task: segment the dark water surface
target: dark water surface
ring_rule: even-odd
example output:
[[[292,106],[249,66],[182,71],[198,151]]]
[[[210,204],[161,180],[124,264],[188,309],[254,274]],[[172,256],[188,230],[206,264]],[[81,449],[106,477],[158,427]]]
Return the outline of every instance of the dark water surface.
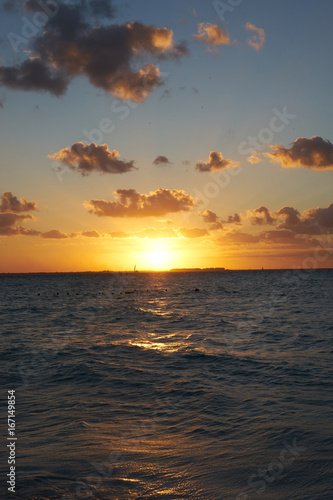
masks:
[[[333,498],[332,449],[332,403],[333,270],[285,271],[193,273],[71,274],[0,275],[1,317],[1,450],[1,499],[183,499],[204,500],[227,499],[277,499],[312,500]],[[16,495],[7,492],[7,390],[16,390]]]

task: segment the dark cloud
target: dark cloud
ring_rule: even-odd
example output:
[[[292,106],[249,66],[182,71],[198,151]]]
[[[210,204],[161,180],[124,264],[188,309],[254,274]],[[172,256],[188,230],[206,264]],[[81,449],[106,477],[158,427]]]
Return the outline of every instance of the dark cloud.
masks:
[[[222,153],[211,151],[208,159],[204,161],[200,161],[196,163],[196,168],[201,172],[212,172],[222,170],[231,167],[235,167],[239,166],[239,162],[234,162],[229,159],[224,159]]]
[[[91,230],[93,231],[85,231],[81,233],[82,236],[92,238],[99,238],[100,236],[100,235],[97,231]]]
[[[240,225],[242,224],[242,220],[240,215],[237,213],[236,212],[233,216],[229,216],[226,222],[228,224]]]
[[[203,218],[205,222],[210,223],[214,223],[218,221],[218,217],[216,213],[208,209],[207,209],[204,211],[199,212],[199,213]]]
[[[37,211],[37,202],[33,201],[28,201],[24,198],[19,199],[10,192],[6,190],[0,199],[0,212],[15,212],[17,213],[29,211]]]
[[[158,156],[154,159],[153,163],[155,166],[164,165],[171,165],[172,163],[167,157],[162,155],[163,156]]]
[[[16,223],[15,222],[29,219],[33,218],[29,215],[19,215],[12,213],[0,213],[0,227],[2,228],[10,226],[11,226]]]
[[[300,216],[300,214],[298,210],[293,208],[294,207],[285,206],[276,212],[277,215],[285,217],[285,223],[287,226],[291,226],[296,225],[301,223]]]
[[[239,231],[237,232],[233,232],[228,234],[219,240],[221,243],[225,243],[240,244],[240,245],[247,244],[251,244],[258,243],[260,240],[260,236],[250,234]]]
[[[166,28],[161,28],[136,22],[124,24],[114,24],[107,26],[96,26],[89,23],[91,14],[102,14],[109,5],[111,16],[113,8],[111,2],[99,1],[90,1],[58,6],[58,10],[53,16],[49,16],[42,34],[33,41],[33,57],[15,66],[0,66],[0,84],[15,90],[23,90],[46,91],[57,96],[64,94],[73,77],[85,75],[92,85],[114,95],[120,99],[141,102],[158,86],[162,84],[161,74],[158,68],[150,63],[145,64],[139,69],[133,68],[142,63],[142,55],[152,56],[158,59],[177,58],[188,53],[184,41],[176,45],[173,40],[173,31]],[[41,10],[35,2],[29,1],[24,6],[31,11]]]
[[[311,209],[307,210],[301,214],[297,210],[292,207],[284,207],[276,213],[280,218],[285,220],[279,224],[278,228],[292,231],[299,234],[319,235],[320,234],[329,232],[330,229],[333,229],[333,205],[330,205],[327,209],[323,208]]]
[[[252,211],[250,218],[250,223],[253,225],[274,225],[276,221],[276,216],[269,211],[266,207],[262,206]]]
[[[274,244],[288,246],[295,246],[307,248],[311,248],[320,245],[320,243],[318,240],[310,238],[304,238],[300,237],[292,231],[286,230],[274,230],[272,231],[266,231],[262,232],[259,236],[261,242],[269,244]]]
[[[142,194],[133,189],[118,189],[115,193],[118,199],[117,201],[93,200],[84,203],[89,212],[99,216],[122,217],[138,217],[161,216],[171,213],[191,210],[195,204],[193,198],[182,190],[172,190],[160,188],[156,191],[148,194]]]
[[[221,219],[219,219],[216,213],[208,209],[204,211],[199,212],[199,213],[203,218],[205,222],[210,224],[210,230],[220,230],[224,229],[223,222]]]
[[[45,232],[41,233],[41,237],[43,238],[52,239],[66,239],[70,236],[69,235],[59,230],[52,230]]]
[[[333,204],[329,204],[328,208],[313,208],[308,210],[303,213],[304,218],[311,223],[315,223],[324,231],[333,229]]]
[[[274,213],[270,212],[266,207],[260,207],[252,211],[248,211],[248,217],[250,224],[262,226],[263,225],[277,225],[277,231],[282,234],[284,230],[286,235],[290,232],[295,234],[306,235],[312,235],[329,234],[333,233],[333,204],[329,204],[328,208],[312,208],[305,210],[302,214],[296,209],[294,207],[288,206],[283,207]],[[274,231],[270,234],[275,234]]]
[[[308,139],[306,138],[299,138],[292,144],[290,148],[286,148],[280,145],[274,145],[270,146],[274,153],[264,153],[265,156],[271,159],[271,161],[279,163],[284,167],[295,167],[299,166],[318,170],[333,169],[333,144],[329,141],[317,136],[315,136]]]
[[[2,92],[0,92],[0,108],[4,108],[4,104],[6,100],[6,97],[4,93]]]
[[[83,176],[88,175],[93,172],[117,174],[128,172],[136,168],[134,165],[134,160],[128,161],[119,159],[119,152],[115,150],[109,151],[107,144],[97,145],[92,142],[89,146],[79,142],[74,144],[69,148],[65,148],[52,155],[48,155],[48,158],[56,160],[70,168],[71,170],[80,172]]]
[[[56,96],[60,96],[66,91],[68,83],[68,79],[64,72],[52,69],[50,66],[46,65],[39,59],[28,59],[21,64],[16,66],[8,67],[0,66],[0,84],[14,90],[46,91]]]

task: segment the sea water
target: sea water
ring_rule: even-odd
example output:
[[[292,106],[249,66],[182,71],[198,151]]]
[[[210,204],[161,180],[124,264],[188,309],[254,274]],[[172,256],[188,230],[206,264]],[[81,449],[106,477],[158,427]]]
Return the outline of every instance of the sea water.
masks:
[[[300,271],[38,274],[0,276],[1,312],[1,449],[1,499],[191,499],[273,499],[315,500],[333,498],[332,450],[332,316],[333,270]],[[8,390],[16,390],[16,494],[8,492],[7,395]]]

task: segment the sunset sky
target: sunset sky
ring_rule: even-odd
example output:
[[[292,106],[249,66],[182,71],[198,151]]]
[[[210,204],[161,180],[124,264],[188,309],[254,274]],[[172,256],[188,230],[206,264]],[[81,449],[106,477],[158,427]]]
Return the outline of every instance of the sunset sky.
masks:
[[[160,270],[183,267],[221,267],[243,269],[333,266],[333,195],[332,95],[333,1],[285,0],[214,1],[194,0],[79,1],[1,0],[0,88],[1,152],[0,215],[0,272],[132,270],[136,263],[138,269]]]

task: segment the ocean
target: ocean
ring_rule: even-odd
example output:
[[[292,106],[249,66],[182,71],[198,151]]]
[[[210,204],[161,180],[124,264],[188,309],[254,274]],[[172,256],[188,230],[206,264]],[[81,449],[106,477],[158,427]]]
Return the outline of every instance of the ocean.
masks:
[[[332,335],[333,270],[291,271],[176,272],[164,273],[96,273],[0,275],[1,317],[1,450],[1,499],[55,500],[96,499],[226,500],[266,499],[321,500],[333,498]],[[15,390],[15,440],[8,439],[7,410],[7,392]],[[8,490],[10,443],[15,443],[15,494]]]

